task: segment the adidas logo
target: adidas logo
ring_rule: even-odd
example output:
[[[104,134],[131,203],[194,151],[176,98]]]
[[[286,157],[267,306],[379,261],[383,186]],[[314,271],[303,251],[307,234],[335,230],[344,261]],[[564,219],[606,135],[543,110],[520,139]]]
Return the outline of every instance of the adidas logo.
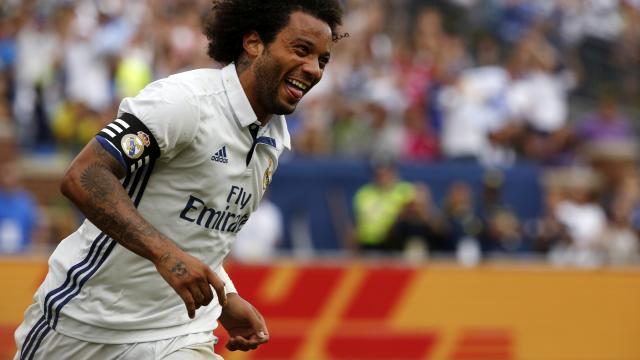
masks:
[[[211,158],[211,160],[222,163],[228,163],[228,160],[226,150],[226,146],[224,146],[216,152]]]

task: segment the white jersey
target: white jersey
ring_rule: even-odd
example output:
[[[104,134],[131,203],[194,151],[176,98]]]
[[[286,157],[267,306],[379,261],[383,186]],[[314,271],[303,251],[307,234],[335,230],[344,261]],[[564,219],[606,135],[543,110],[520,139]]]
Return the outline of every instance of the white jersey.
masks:
[[[236,290],[222,267],[223,259],[228,253],[235,236],[256,208],[277,166],[279,156],[291,144],[284,116],[274,116],[265,127],[256,126],[257,119],[241,86],[235,68],[232,64],[220,70],[204,69],[185,72],[151,83],[136,97],[123,99],[116,120],[103,129],[97,137],[101,144],[115,156],[128,171],[123,185],[142,216],[185,251],[206,263],[225,281],[228,293]],[[181,299],[157,272],[153,264],[116,243],[90,222],[86,221],[78,230],[60,243],[49,260],[49,273],[37,292],[36,299],[45,314],[39,325],[85,341],[104,343],[123,343],[151,341],[215,329],[221,309],[216,299],[196,312],[196,317],[191,320]],[[39,334],[35,329],[32,338]]]

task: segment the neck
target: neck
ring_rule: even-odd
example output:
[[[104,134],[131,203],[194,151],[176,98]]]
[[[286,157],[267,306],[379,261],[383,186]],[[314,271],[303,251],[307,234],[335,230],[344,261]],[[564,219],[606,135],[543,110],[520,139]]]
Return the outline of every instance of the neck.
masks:
[[[236,69],[241,85],[258,120],[261,124],[265,125],[269,120],[273,114],[269,114],[260,104],[257,98],[257,95],[255,91],[257,79],[250,67],[253,62],[245,55],[241,55],[236,64]]]

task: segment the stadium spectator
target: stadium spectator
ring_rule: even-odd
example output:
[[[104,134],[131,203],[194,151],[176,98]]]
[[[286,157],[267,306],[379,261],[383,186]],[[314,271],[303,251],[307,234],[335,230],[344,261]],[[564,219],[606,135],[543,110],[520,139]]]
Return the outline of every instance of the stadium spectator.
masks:
[[[51,127],[60,151],[65,151],[71,154],[77,153],[94,135],[97,132],[111,120],[110,118],[102,119],[101,117],[107,114],[107,112],[99,112],[90,108],[85,103],[79,102],[69,101],[60,105],[57,110],[53,115]]]
[[[456,250],[463,241],[473,242],[476,247],[480,247],[479,238],[483,230],[483,226],[481,218],[476,212],[474,204],[473,192],[469,184],[463,181],[457,181],[449,186],[443,205],[443,214],[445,219],[448,242],[445,246],[445,250]]]
[[[585,115],[577,121],[577,135],[581,142],[588,144],[603,142],[629,142],[634,141],[634,131],[628,118],[619,111],[617,100],[613,94],[609,93],[603,93],[600,97],[598,103],[597,111]]]
[[[371,182],[360,187],[354,196],[353,203],[355,218],[355,235],[357,244],[360,251],[387,251],[391,245],[387,242],[388,233],[402,211],[414,198],[415,190],[411,183],[399,180],[395,162],[388,159],[374,159],[372,166],[373,177]]]
[[[296,153],[303,156],[329,156],[331,149],[331,139],[323,106],[312,106],[307,107],[304,111],[305,119],[297,130],[293,140]]]
[[[369,123],[356,118],[357,110],[349,103],[337,97],[334,102],[335,117],[331,126],[332,150],[333,156],[356,159],[366,157],[370,146],[370,142],[367,135],[370,131]]]
[[[508,204],[506,204],[502,198],[502,189],[504,181],[503,173],[497,171],[489,171],[485,173],[483,180],[482,196],[479,213],[483,223],[483,227],[480,236],[481,247],[484,253],[515,253],[527,250],[521,228],[520,220]]]
[[[509,83],[509,75],[502,67],[495,66],[464,70],[453,84],[442,89],[438,98],[438,104],[443,115],[441,141],[443,155],[450,159],[477,161],[487,165],[511,165],[515,160],[515,154],[512,149],[498,141],[492,141],[490,134],[504,126],[507,120],[507,112],[505,92]]]
[[[559,222],[566,227],[571,239],[569,246],[552,255],[558,262],[585,266],[600,265],[604,260],[604,235],[607,225],[607,219],[603,207],[598,203],[596,195],[600,185],[598,175],[589,168],[571,168],[560,171],[561,181],[563,188],[563,198],[558,203],[555,210],[555,214]]]
[[[32,243],[34,231],[36,229],[38,220],[38,212],[37,207],[33,199],[29,193],[22,189],[20,182],[20,170],[18,164],[14,161],[11,161],[0,164],[0,253],[17,253],[24,252],[30,249]]]
[[[613,264],[627,264],[638,260],[640,253],[640,237],[637,226],[637,212],[640,207],[640,178],[637,172],[634,172],[625,177],[618,185],[613,188],[608,198],[603,198],[609,221],[603,237],[604,248],[608,256],[608,260]]]
[[[565,41],[576,44],[582,67],[582,80],[581,92],[594,97],[603,87],[613,87],[620,79],[621,69],[615,61],[616,43],[623,31],[624,25],[620,5],[622,1],[618,0],[586,0],[582,1],[565,2],[563,27],[565,37]]]
[[[142,24],[131,38],[122,53],[117,62],[114,78],[115,82],[117,97],[135,96],[147,84],[153,80],[153,63],[154,57],[153,46],[153,42],[148,39],[151,33],[148,24]]]
[[[431,125],[427,120],[423,107],[413,106],[406,109],[404,121],[404,129],[403,150],[400,158],[405,161],[409,161],[432,162],[439,158],[439,144],[437,135]]]
[[[20,143],[36,150],[42,149],[49,150],[52,140],[49,127],[50,102],[46,99],[56,95],[58,85],[54,76],[60,56],[61,40],[53,27],[52,17],[38,17],[36,7],[25,4],[19,16],[23,22],[21,27],[16,36],[15,83],[13,91],[13,117],[16,121]]]
[[[404,132],[401,119],[399,113],[395,113],[387,106],[374,98],[364,102],[365,111],[364,118],[369,124],[371,131],[368,140],[368,156],[373,157],[391,157],[395,159],[400,159],[403,151]],[[379,96],[384,96],[382,92]]]
[[[624,75],[620,80],[619,88],[622,90],[621,94],[626,102],[631,103],[640,96],[640,2],[636,0],[623,0],[621,4],[623,16],[624,25],[621,36],[617,44],[618,47],[616,56],[620,64],[621,69],[624,69]]]
[[[638,203],[638,198],[625,193],[619,193],[610,206],[609,213],[610,220],[606,229],[603,235],[605,249],[607,253],[609,261],[614,264],[627,264],[637,262],[640,257],[640,239],[632,227],[631,221],[634,208]]]
[[[8,72],[0,70],[0,133],[8,133],[9,131],[13,131],[12,129],[14,125],[11,116],[10,93],[10,87],[9,83]]]
[[[509,115],[510,125],[516,128],[516,135],[511,141],[522,157],[540,162],[544,164],[556,164],[562,162],[565,152],[570,151],[571,140],[569,128],[567,124],[568,110],[568,91],[572,85],[572,77],[567,71],[557,70],[561,65],[557,58],[557,53],[538,29],[533,29],[522,37],[510,56],[507,67],[511,79],[506,98]],[[513,128],[509,132],[514,133]]]
[[[637,167],[636,163],[638,149],[636,143],[635,129],[631,126],[631,122],[618,109],[618,102],[613,94],[603,94],[600,98],[597,110],[582,117],[576,126],[577,140],[582,145],[582,153],[588,162],[602,178],[605,192],[605,197],[612,198],[611,190],[616,189],[626,178],[634,173]]]
[[[401,210],[389,231],[386,242],[388,246],[387,250],[393,252],[404,252],[409,257],[415,256],[412,252],[418,252],[419,257],[424,257],[428,253],[439,253],[451,250],[447,246],[444,230],[444,224],[436,207],[432,200],[430,190],[426,184],[414,184],[415,191],[413,199]]]
[[[547,184],[544,194],[544,208],[542,214],[537,218],[526,223],[525,226],[525,234],[529,239],[531,252],[538,254],[546,255],[557,249],[567,248],[571,242],[571,238],[565,225],[561,223],[556,214],[558,205],[562,198],[562,193],[557,184]]]

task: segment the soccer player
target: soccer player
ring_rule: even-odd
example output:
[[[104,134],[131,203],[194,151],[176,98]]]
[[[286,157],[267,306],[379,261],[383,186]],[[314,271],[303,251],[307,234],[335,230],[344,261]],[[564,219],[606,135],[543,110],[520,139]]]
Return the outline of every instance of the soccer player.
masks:
[[[76,157],[62,180],[61,191],[88,217],[79,229],[61,242],[49,259],[49,270],[15,335],[18,350],[15,359],[219,359],[212,349],[217,318],[229,334],[228,350],[251,350],[268,341],[269,335],[264,319],[254,307],[240,297],[222,266],[236,233],[242,228],[270,183],[281,153],[291,144],[283,114],[290,114],[304,95],[321,79],[343,13],[338,0],[214,0],[213,15],[205,25],[210,57],[226,66],[220,70],[204,69],[185,72],[151,83],[137,97],[123,99],[116,119],[105,127]]]

